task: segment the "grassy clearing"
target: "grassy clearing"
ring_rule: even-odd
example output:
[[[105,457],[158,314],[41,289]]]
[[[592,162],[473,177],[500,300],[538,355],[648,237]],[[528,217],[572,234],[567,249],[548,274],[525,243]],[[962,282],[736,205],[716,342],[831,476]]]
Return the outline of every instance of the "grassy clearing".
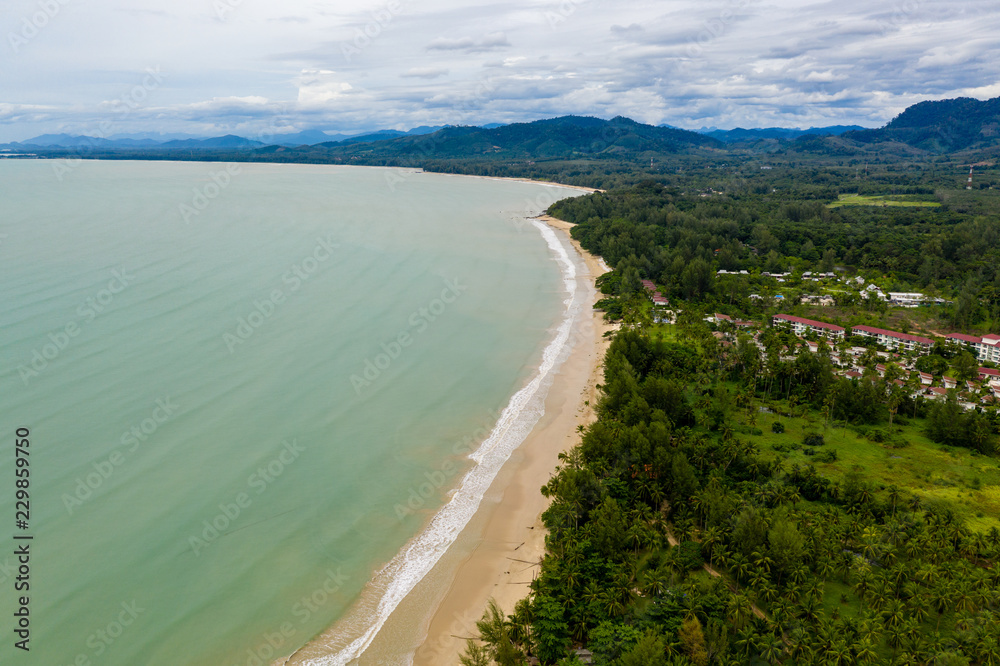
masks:
[[[827,205],[828,208],[835,208],[845,206],[883,206],[906,207],[941,207],[941,203],[934,201],[916,200],[905,195],[900,195],[868,196],[853,194],[845,194],[840,196],[838,201]]]
[[[676,325],[668,324],[654,324],[648,328],[651,339],[655,340],[676,341],[678,337],[676,330]]]
[[[764,434],[750,437],[764,452],[771,451],[785,459],[787,465],[812,463],[817,471],[828,478],[840,480],[852,469],[858,469],[882,491],[893,484],[901,490],[905,501],[916,495],[924,506],[933,505],[949,508],[964,519],[968,528],[983,532],[1000,525],[1000,460],[982,455],[968,449],[948,447],[931,442],[921,431],[918,425],[895,425],[892,431],[909,445],[896,448],[867,440],[853,428],[841,423],[826,424],[821,415],[813,413],[791,417],[762,412],[758,414],[756,427]],[[829,463],[816,462],[815,455],[806,455],[802,441],[806,433],[821,433],[826,445],[814,449],[816,453],[826,450],[836,451],[837,461]],[[771,424],[779,419],[787,430],[782,434],[771,433]],[[786,414],[792,410],[782,404],[778,409]]]

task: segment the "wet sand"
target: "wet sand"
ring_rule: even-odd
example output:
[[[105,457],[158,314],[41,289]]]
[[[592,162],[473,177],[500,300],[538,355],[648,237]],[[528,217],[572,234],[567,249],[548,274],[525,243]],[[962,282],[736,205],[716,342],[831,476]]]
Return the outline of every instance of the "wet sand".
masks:
[[[506,614],[512,612],[517,601],[527,595],[529,583],[537,573],[537,565],[544,553],[545,531],[540,518],[550,501],[539,492],[559,464],[558,455],[580,442],[577,427],[594,421],[593,407],[597,399],[596,385],[603,380],[603,359],[609,342],[602,335],[612,328],[603,322],[601,313],[594,312],[580,320],[573,349],[557,375],[545,401],[545,414],[519,449],[521,456],[507,464],[511,473],[497,478],[493,485],[507,484],[498,489],[498,502],[480,508],[482,519],[468,528],[478,530],[477,543],[458,567],[430,620],[426,636],[414,656],[414,666],[440,666],[458,663],[458,657],[465,647],[465,638],[475,635],[474,621],[482,615],[490,597],[494,598]],[[603,262],[584,251],[574,240],[573,245],[584,258],[592,280],[607,271]],[[567,234],[572,224],[544,216],[538,219]]]

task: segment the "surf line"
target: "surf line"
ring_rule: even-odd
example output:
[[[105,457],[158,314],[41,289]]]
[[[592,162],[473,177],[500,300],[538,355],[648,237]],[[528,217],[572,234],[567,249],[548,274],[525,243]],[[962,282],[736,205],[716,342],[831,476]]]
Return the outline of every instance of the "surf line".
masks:
[[[559,240],[552,228],[536,220],[530,220],[543,237],[560,269],[567,297],[564,301],[564,315],[554,337],[544,350],[539,370],[528,384],[512,396],[490,435],[470,457],[476,464],[466,475],[450,499],[431,520],[430,524],[382,569],[375,574],[371,584],[373,589],[381,591],[377,604],[366,617],[360,617],[370,605],[366,604],[352,611],[344,620],[353,620],[344,626],[367,626],[358,637],[334,654],[311,659],[308,663],[317,666],[346,666],[360,657],[373,641],[391,614],[402,601],[431,570],[457,538],[479,508],[482,499],[503,465],[524,440],[544,414],[545,393],[540,390],[560,361],[581,309],[577,299],[577,270],[566,248]]]

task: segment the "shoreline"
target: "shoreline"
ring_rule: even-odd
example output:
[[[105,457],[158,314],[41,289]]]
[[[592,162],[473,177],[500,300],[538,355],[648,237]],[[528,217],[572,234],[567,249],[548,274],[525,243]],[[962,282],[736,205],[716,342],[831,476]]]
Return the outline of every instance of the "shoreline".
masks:
[[[593,281],[608,270],[604,261],[587,253],[569,234],[572,224],[544,215],[527,218],[556,236],[576,267],[577,289],[586,288],[579,313],[568,329],[568,353],[552,371],[541,417],[486,485],[477,510],[472,514],[441,558],[398,603],[368,641],[363,653],[357,654],[349,663],[368,664],[457,664],[467,637],[493,595],[507,613],[528,592],[525,581],[516,581],[524,566],[510,567],[509,557],[538,563],[544,553],[545,532],[540,517],[550,502],[539,492],[559,464],[558,455],[580,442],[576,426],[592,422],[597,395],[596,386],[602,379],[602,363],[609,343],[602,335],[614,327],[604,324],[602,314],[592,309],[599,296]],[[333,625],[290,655],[272,662],[273,666],[301,664],[345,663],[341,645]],[[454,618],[462,618],[462,629],[457,631]]]
[[[593,408],[598,396],[597,385],[602,379],[603,361],[609,342],[602,334],[614,328],[603,322],[603,315],[590,309],[580,320],[573,349],[563,364],[545,400],[545,414],[519,448],[521,456],[510,465],[503,478],[497,478],[490,490],[500,498],[494,503],[481,507],[474,547],[447,579],[448,588],[435,608],[428,609],[430,617],[424,637],[413,656],[412,666],[436,666],[458,663],[458,657],[465,648],[465,637],[475,634],[475,621],[481,617],[490,598],[494,598],[506,614],[513,612],[514,605],[528,594],[526,583],[534,578],[536,565],[545,553],[545,530],[540,517],[550,504],[539,490],[551,477],[559,463],[558,455],[579,443],[578,425],[587,425],[595,419]],[[586,278],[591,281],[606,271],[601,259],[590,254],[570,238],[573,248],[583,259],[590,273]],[[536,218],[568,237],[572,224],[544,215]]]
[[[503,177],[429,171],[422,167],[351,164],[301,162],[258,161],[232,161],[205,159],[143,159],[139,158],[127,159],[119,159],[92,157],[83,157],[75,156],[81,160],[119,162],[136,162],[233,164],[242,165],[246,164],[308,166],[323,167],[358,168],[409,170],[415,173],[421,173],[445,176],[452,176],[490,180],[518,182],[579,190],[590,194],[605,191],[601,189],[567,184],[553,181],[548,181],[517,177]],[[32,159],[45,160],[58,160],[69,159],[65,156],[39,156]],[[535,219],[543,219],[544,215]]]
[[[506,614],[528,593],[527,583],[533,579],[533,562],[539,562],[545,551],[545,531],[540,518],[550,502],[539,491],[553,475],[560,454],[580,442],[577,426],[592,423],[598,393],[596,387],[603,379],[603,362],[609,342],[602,334],[615,328],[603,322],[603,314],[592,309],[599,296],[593,281],[607,270],[603,261],[583,250],[569,235],[572,224],[542,214],[531,219],[546,225],[571,246],[565,250],[576,254],[577,278],[589,287],[584,307],[570,330],[571,349],[553,374],[544,402],[544,414],[495,475],[475,512],[443,556],[395,608],[362,654],[349,661],[360,666],[393,664],[423,666],[457,665],[468,637],[476,634],[475,622],[481,617],[491,596],[496,599]],[[272,666],[342,663],[331,659],[338,650],[329,641],[331,627],[291,655],[272,662]]]

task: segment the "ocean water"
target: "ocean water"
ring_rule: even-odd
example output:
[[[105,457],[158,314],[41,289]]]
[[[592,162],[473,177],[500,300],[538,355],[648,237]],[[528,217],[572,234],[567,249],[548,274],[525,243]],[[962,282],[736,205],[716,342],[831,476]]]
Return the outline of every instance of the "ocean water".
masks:
[[[404,170],[317,166],[115,162],[60,163],[40,160],[0,162],[0,493],[5,511],[0,548],[0,663],[252,666],[289,654],[331,626],[344,628],[321,663],[347,663],[364,649],[386,617],[454,539],[503,461],[532,426],[578,309],[573,258],[552,230],[524,218],[577,191],[526,183],[425,174]],[[30,537],[29,607],[30,654],[14,647],[16,567],[14,535]],[[26,530],[14,525],[15,431],[30,432],[30,516]]]

